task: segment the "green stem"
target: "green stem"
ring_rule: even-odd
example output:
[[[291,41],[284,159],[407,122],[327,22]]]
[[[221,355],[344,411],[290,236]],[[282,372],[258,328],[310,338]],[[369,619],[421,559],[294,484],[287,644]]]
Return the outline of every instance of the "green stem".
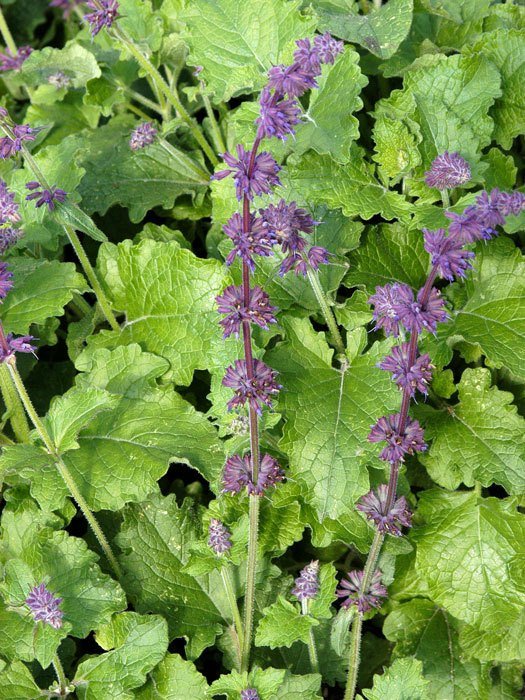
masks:
[[[61,696],[65,697],[68,695],[67,686],[68,688],[68,683],[62,664],[57,652],[53,657],[52,662],[59,683]]]
[[[382,6],[382,0],[373,0],[374,7],[376,10],[380,10]]]
[[[318,658],[313,631],[312,627],[309,631],[308,645],[308,650],[311,667],[313,673],[318,673],[319,669]],[[309,600],[304,598],[301,602],[302,615],[309,615]]]
[[[209,97],[201,90],[201,94],[208,118],[209,118],[215,147],[219,153],[223,153],[227,151],[227,148],[219,125],[216,119]]]
[[[3,38],[6,45],[9,49],[13,55],[17,53],[18,49],[16,44],[10,31],[1,9],[0,7],[0,32]]]
[[[447,189],[445,189],[440,191],[443,205],[444,208],[447,209],[450,207],[450,201],[449,194]]]
[[[252,494],[249,497],[249,532],[248,553],[244,618],[244,642],[242,651],[241,666],[241,671],[248,671],[251,647],[255,593],[255,584],[257,557],[258,527],[259,521],[259,511],[260,497]]]
[[[237,600],[231,578],[229,563],[227,565],[221,568],[221,575],[230,606],[238,641],[238,647],[239,667],[244,641],[243,625],[237,602]]]
[[[143,105],[145,107],[151,110],[157,112],[161,116],[163,115],[163,111],[161,107],[155,102],[144,96],[139,92],[120,83],[116,83],[117,86],[125,92],[136,101]]]
[[[150,121],[150,117],[138,107],[130,102],[126,102],[125,105],[128,110],[135,114],[142,119],[146,121]]]
[[[117,577],[121,579],[122,571],[98,522],[78,488],[69,470],[63,460],[32,403],[16,365],[16,359],[12,355],[6,362],[11,378],[21,400],[30,419],[49,453],[55,461],[55,465],[60,475],[66,484],[72,497],[77,503],[98,541]]]
[[[350,661],[346,687],[344,696],[344,700],[353,700],[355,695],[360,658],[362,623],[362,614],[358,613],[354,618],[352,628],[350,648]]]
[[[86,316],[92,312],[92,308],[84,298],[78,292],[74,292],[72,302],[78,310],[82,316]]]
[[[328,326],[333,342],[339,355],[345,355],[345,347],[330,305],[320,284],[318,274],[308,266],[307,269],[307,275],[313,291],[319,304],[322,313]]]
[[[6,406],[12,429],[18,442],[25,443],[29,443],[30,431],[29,426],[24,409],[17,392],[14,388],[10,378],[9,372],[5,364],[0,364],[0,387],[3,399]]]
[[[482,495],[482,486],[480,482],[476,481],[474,484],[473,492],[475,493],[477,497],[481,497]]]
[[[128,38],[122,30],[118,29],[114,29],[115,34],[120,41],[124,44],[129,51],[136,59],[139,64],[154,83],[159,93],[163,94],[171,105],[173,106],[178,115],[187,125],[204,152],[215,167],[219,161],[197,124],[191,117],[183,105],[175,89],[171,90],[161,75],[146,57],[142,53],[132,40]]]

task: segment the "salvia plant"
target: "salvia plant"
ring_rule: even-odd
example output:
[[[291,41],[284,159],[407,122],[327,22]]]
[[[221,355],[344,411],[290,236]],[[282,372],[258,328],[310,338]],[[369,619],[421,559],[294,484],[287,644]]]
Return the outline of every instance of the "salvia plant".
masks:
[[[0,5],[0,354],[0,700],[70,697],[82,700],[296,700],[490,700],[522,697],[524,659],[525,327],[523,241],[525,197],[522,181],[524,119],[525,9],[515,2],[456,0],[258,0],[11,0]]]

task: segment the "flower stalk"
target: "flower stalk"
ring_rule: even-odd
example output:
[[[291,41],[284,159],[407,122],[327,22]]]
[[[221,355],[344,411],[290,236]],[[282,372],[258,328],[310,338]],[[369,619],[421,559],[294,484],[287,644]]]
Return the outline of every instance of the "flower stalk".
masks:
[[[0,388],[14,435],[19,443],[28,443],[30,434],[28,421],[22,404],[19,396],[12,383],[7,367],[3,363],[0,366]]]

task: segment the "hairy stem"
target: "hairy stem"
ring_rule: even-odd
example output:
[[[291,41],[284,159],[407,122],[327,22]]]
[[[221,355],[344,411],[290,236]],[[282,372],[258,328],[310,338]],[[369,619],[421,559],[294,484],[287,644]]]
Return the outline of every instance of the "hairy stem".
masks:
[[[248,553],[244,621],[244,634],[241,664],[241,671],[247,671],[249,667],[252,631],[253,627],[253,617],[255,597],[255,582],[257,559],[258,526],[259,518],[259,509],[260,497],[253,494],[249,496],[249,534]]]
[[[57,651],[53,657],[52,662],[59,683],[59,687],[61,696],[66,697],[68,694],[67,688],[68,686],[68,682],[61,662]]]
[[[216,119],[209,97],[205,93],[202,89],[201,94],[207,115],[210,121],[214,143],[215,147],[219,153],[223,153],[227,150],[220,127]]]
[[[344,700],[353,700],[357,685],[357,680],[360,661],[360,657],[362,625],[363,621],[361,613],[357,613],[354,618],[351,635],[350,650],[350,662],[344,698]]]
[[[308,650],[311,668],[313,673],[319,673],[319,667],[318,658],[313,630],[312,627],[309,631],[308,645]],[[309,600],[304,598],[301,602],[301,610],[303,615],[309,615]]]
[[[332,340],[336,348],[338,354],[344,356],[345,354],[345,347],[330,304],[320,284],[318,273],[307,266],[307,273],[308,279],[315,295],[330,332]]]
[[[47,450],[55,462],[55,466],[66,485],[71,495],[78,505],[91,528],[117,577],[120,578],[122,574],[119,564],[98,522],[78,488],[72,475],[65,464],[54,443],[33,405],[17,368],[15,356],[12,356],[5,361],[13,383],[29,417]]]
[[[121,83],[115,83],[116,87],[122,90],[128,94],[132,99],[141,104],[145,107],[155,112],[161,116],[163,115],[162,108],[159,104],[148,98],[143,95],[137,91]]]
[[[28,443],[30,433],[29,426],[24,409],[23,405],[17,392],[13,386],[8,370],[5,364],[0,364],[0,387],[4,403],[6,407],[13,432],[18,442],[23,443]]]
[[[221,575],[226,594],[229,602],[237,636],[238,646],[237,650],[238,656],[238,664],[240,669],[244,640],[243,625],[237,602],[237,598],[234,589],[229,564],[228,564],[221,568]]]
[[[449,193],[447,189],[442,189],[444,190],[440,190],[443,206],[444,209],[448,209],[450,206],[450,200]]]

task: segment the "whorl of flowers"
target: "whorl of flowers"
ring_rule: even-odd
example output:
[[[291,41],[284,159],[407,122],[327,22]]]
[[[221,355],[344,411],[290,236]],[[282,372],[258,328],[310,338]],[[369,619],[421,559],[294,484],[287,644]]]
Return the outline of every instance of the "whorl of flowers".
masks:
[[[449,189],[453,189],[468,182],[471,177],[471,171],[469,163],[457,152],[451,153],[446,151],[434,160],[431,165],[430,170],[425,173],[425,181],[428,186],[437,189],[441,191]]]
[[[295,580],[295,585],[291,592],[299,601],[308,600],[315,598],[319,589],[319,561],[312,561],[301,570],[300,574]]]
[[[256,689],[252,688],[248,688],[243,690],[242,690],[240,695],[241,699],[242,700],[260,700],[260,697]]]
[[[375,525],[378,531],[384,534],[389,534],[398,537],[402,535],[401,527],[410,527],[412,515],[404,496],[398,497],[389,508],[387,503],[388,487],[386,484],[380,484],[376,490],[372,490],[360,499],[356,507],[360,511],[366,515],[367,519],[371,520]]]
[[[5,72],[20,69],[25,61],[33,51],[33,48],[29,46],[22,46],[14,53],[7,47],[4,52],[0,52],[0,72]]]
[[[231,533],[227,527],[222,522],[217,519],[212,519],[209,525],[208,536],[209,534],[208,545],[216,554],[220,555],[230,550],[232,546],[231,537]]]
[[[143,122],[132,131],[129,142],[130,149],[134,151],[140,150],[154,143],[158,133],[153,123],[149,122]]]
[[[265,453],[260,461],[259,470],[256,482],[255,484],[252,478],[251,456],[248,454],[244,456],[235,455],[227,459],[223,472],[223,491],[229,493],[239,493],[246,488],[248,494],[253,495],[262,496],[268,488],[275,486],[275,484],[282,481],[284,477],[284,472],[275,458]]]
[[[117,17],[119,9],[119,4],[117,0],[88,0],[85,6],[93,11],[85,15],[86,20],[90,25],[93,38],[105,27],[110,28]]]
[[[26,196],[26,200],[36,200],[36,208],[46,205],[50,211],[54,210],[57,202],[60,203],[65,201],[67,197],[67,193],[63,190],[54,186],[49,189],[45,188],[38,182],[33,181],[26,184],[26,188],[31,192]]]
[[[342,607],[346,608],[355,605],[360,613],[365,613],[369,611],[373,608],[380,608],[387,595],[387,590],[381,582],[382,574],[381,570],[376,570],[372,576],[369,585],[363,590],[363,586],[364,572],[353,570],[348,573],[340,582],[340,586],[336,591],[336,596],[342,599]]]
[[[63,612],[59,607],[63,598],[56,597],[49,591],[43,582],[39,585],[34,587],[30,592],[25,602],[29,608],[34,621],[37,622],[41,621],[56,629],[61,628],[63,623]]]

